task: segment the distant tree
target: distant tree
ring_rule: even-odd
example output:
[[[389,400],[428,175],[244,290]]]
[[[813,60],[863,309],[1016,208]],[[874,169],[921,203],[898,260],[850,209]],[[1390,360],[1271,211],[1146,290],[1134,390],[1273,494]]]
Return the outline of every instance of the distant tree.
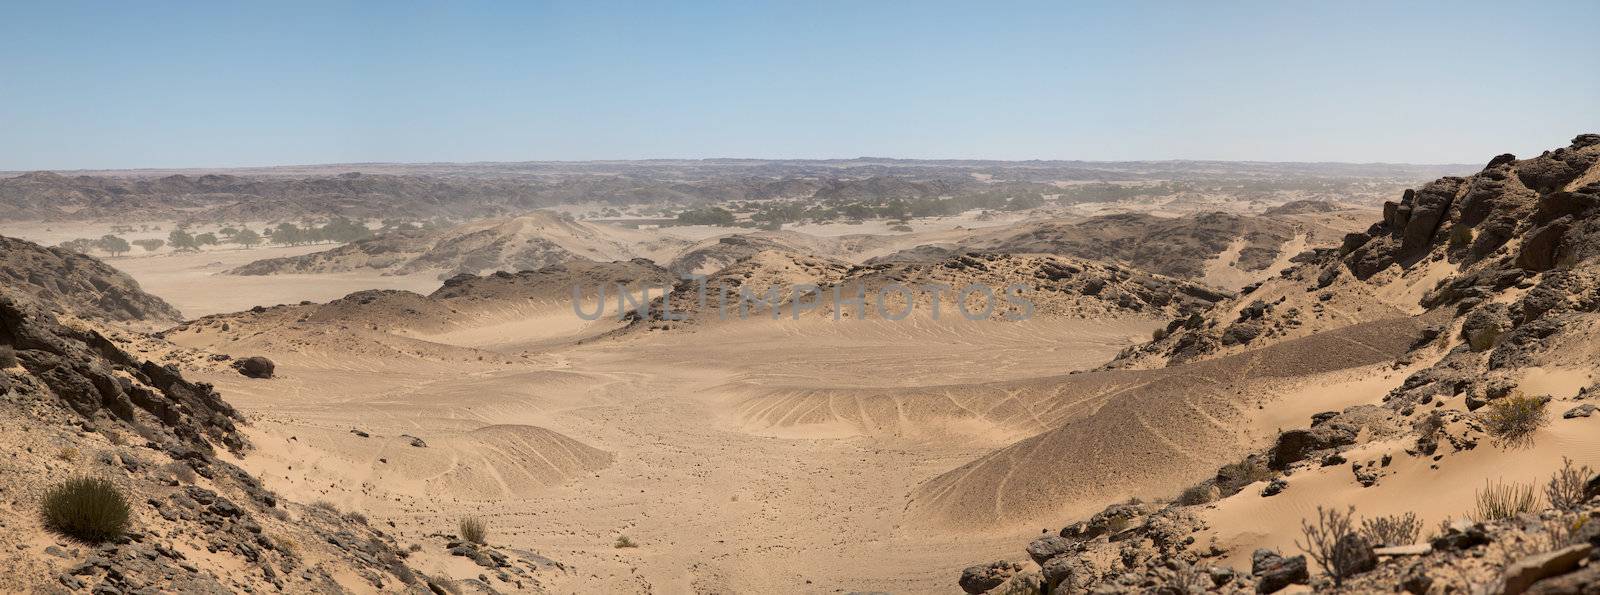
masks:
[[[256,232],[247,228],[243,228],[233,236],[233,241],[246,248],[250,248],[261,243],[262,239],[260,235]]]
[[[208,232],[196,235],[194,237],[196,244],[202,246],[213,245],[217,245],[219,241],[216,235]]]
[[[152,252],[160,248],[165,245],[165,241],[160,239],[143,239],[134,241],[131,243],[142,248],[147,252]]]
[[[306,242],[305,232],[295,224],[286,222],[278,225],[271,233],[272,242],[281,245],[298,245]]]
[[[354,242],[372,237],[373,233],[363,222],[353,221],[344,217],[337,217],[319,229],[319,239],[336,242],[345,243]]]
[[[90,254],[94,249],[98,248],[99,241],[87,238],[80,238],[59,243],[58,247],[77,253],[84,254]]]
[[[1034,194],[1030,193],[1017,196],[1010,198],[1006,205],[1005,209],[1015,211],[1036,208],[1044,205],[1043,195],[1039,194]]]
[[[909,209],[905,202],[899,199],[895,199],[888,202],[880,208],[878,214],[882,217],[890,219],[902,219],[908,214]]]
[[[201,247],[196,241],[195,237],[182,229],[174,229],[169,234],[167,242],[175,251],[198,251]]]
[[[225,241],[233,242],[234,238],[239,232],[239,230],[232,227],[224,227],[216,233]]]
[[[113,256],[118,256],[127,252],[131,249],[130,244],[124,239],[115,235],[105,235],[97,241],[97,248],[105,251]]]
[[[733,226],[736,218],[732,212],[718,207],[711,207],[704,209],[687,211],[677,214],[677,222],[681,225],[704,225]]]

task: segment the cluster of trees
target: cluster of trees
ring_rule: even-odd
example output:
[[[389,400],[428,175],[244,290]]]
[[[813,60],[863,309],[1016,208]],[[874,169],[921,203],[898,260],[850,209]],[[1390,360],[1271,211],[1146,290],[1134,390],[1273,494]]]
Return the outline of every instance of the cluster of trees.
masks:
[[[320,226],[307,223],[304,227],[286,222],[258,233],[242,225],[238,227],[224,227],[216,232],[193,233],[185,225],[171,230],[166,239],[143,239],[130,242],[114,234],[109,234],[99,238],[80,238],[61,243],[60,247],[79,253],[88,254],[98,251],[117,256],[127,253],[135,245],[150,253],[168,245],[175,251],[198,251],[207,246],[230,244],[250,248],[267,241],[281,245],[296,245],[328,242],[345,243],[373,237],[373,233],[364,223],[339,216]],[[385,229],[429,229],[444,225],[442,221],[429,221],[419,225],[395,220],[385,222]],[[113,230],[131,231],[133,226],[117,225]],[[145,232],[151,227],[141,226]]]
[[[208,233],[192,234],[187,230],[181,227],[171,231],[166,242],[176,251],[198,251],[203,247],[223,243],[216,233]],[[246,247],[250,247],[259,242],[259,236],[255,237],[254,241],[241,241],[237,238],[239,232],[235,231],[234,235],[222,234],[232,243],[236,243]],[[254,231],[249,233],[254,235]]]
[[[60,243],[58,246],[65,249],[83,254],[89,254],[97,250],[105,252],[113,256],[119,256],[131,250],[131,244],[124,239],[115,235],[108,234],[97,239],[93,238],[79,238]]]
[[[736,218],[733,212],[719,207],[707,207],[707,208],[685,211],[678,214],[676,218],[679,225],[703,225],[732,226],[736,224]]]
[[[309,223],[302,227],[291,223],[282,223],[266,232],[273,243],[283,245],[298,245],[320,243],[348,243],[373,237],[373,233],[364,223],[341,217],[336,217],[320,227]]]
[[[1046,195],[1037,191],[1009,191],[1004,189],[945,197],[911,198],[892,198],[877,200],[824,201],[820,203],[781,201],[734,203],[734,210],[718,207],[708,207],[679,212],[676,217],[678,225],[751,226],[776,230],[785,224],[809,222],[822,223],[844,220],[857,221],[876,219],[903,221],[913,217],[953,216],[971,210],[1017,211],[1041,207],[1046,203]],[[738,220],[737,213],[750,213],[749,220],[743,223]]]

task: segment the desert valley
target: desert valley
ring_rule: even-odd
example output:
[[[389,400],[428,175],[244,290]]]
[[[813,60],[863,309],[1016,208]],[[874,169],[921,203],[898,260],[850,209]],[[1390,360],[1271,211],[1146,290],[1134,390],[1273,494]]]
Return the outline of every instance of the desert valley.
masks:
[[[1584,134],[1539,156],[1496,156],[1483,167],[1222,162],[786,161],[740,160],[316,166],[223,170],[16,172],[0,178],[0,568],[0,591],[168,592],[1177,593],[1342,589],[1351,592],[1590,593],[1599,580],[1600,476],[1600,135]],[[121,495],[124,520],[97,534],[54,509],[70,479]],[[695,292],[701,283],[720,297],[785,288],[747,316],[728,316]],[[861,306],[799,299],[794,286],[866,297]],[[984,305],[969,286],[1004,294]]]

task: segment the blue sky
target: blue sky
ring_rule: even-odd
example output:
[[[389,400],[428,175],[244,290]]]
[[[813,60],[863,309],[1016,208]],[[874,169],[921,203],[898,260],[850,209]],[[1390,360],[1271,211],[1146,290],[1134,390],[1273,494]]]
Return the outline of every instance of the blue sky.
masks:
[[[1289,161],[1480,162],[1499,152],[1531,154],[1600,128],[1600,2],[1482,3],[1386,2],[804,2],[648,3],[28,2],[0,4],[0,170],[136,167],[193,167],[383,161],[486,161],[725,157],[857,157],[1044,159],[1235,159]]]

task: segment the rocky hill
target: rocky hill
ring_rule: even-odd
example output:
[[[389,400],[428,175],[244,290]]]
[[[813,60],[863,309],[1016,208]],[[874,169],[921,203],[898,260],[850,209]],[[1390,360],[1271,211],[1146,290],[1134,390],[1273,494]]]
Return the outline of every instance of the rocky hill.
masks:
[[[1343,382],[1344,397],[1329,400],[1321,389],[1298,390],[1299,398],[1337,404],[1221,465],[1160,502],[1138,497],[1118,504],[1100,493],[1103,510],[1019,548],[1019,557],[967,568],[958,581],[967,592],[1275,592],[1299,583],[1318,591],[1437,593],[1591,593],[1596,587],[1600,478],[1594,471],[1593,399],[1600,387],[1600,190],[1600,135],[1584,134],[1565,147],[1528,159],[1498,155],[1477,175],[1441,178],[1385,205],[1382,221],[1345,238],[1342,247],[1303,254],[1294,267],[1207,312],[1174,320],[1161,338],[1125,353],[1101,374],[1138,375],[1232,365],[1228,363],[1333,340],[1304,354],[1321,363],[1342,355],[1390,362],[1357,380],[1318,375],[1320,382]],[[1043,514],[1062,509],[1017,477],[1073,477],[1064,470],[1114,447],[1117,435],[1095,437],[1095,453],[1072,453],[1090,434],[1072,429],[1076,421],[1006,448],[924,485],[917,497],[947,514],[1021,506]],[[1354,329],[1390,331],[1408,326],[1418,332],[1408,344],[1333,346]],[[1201,409],[1204,431],[1228,431],[1227,419]],[[1057,483],[1052,495],[1098,490],[1100,483]],[[1267,400],[1260,415],[1285,420],[1274,408],[1297,410],[1295,401]],[[1148,417],[1147,406],[1106,408],[1096,414]],[[978,488],[996,472],[1011,480],[1002,494],[994,483]],[[1195,458],[1195,432],[1180,456]],[[1522,500],[1496,500],[1514,490],[1527,490]],[[996,495],[989,502],[969,499],[982,492]]]
[[[160,298],[143,292],[136,280],[94,258],[59,248],[46,247],[22,240],[0,236],[0,285],[25,296],[50,309],[80,317],[119,322],[148,322],[160,325],[174,323],[183,318],[178,311]]]
[[[963,237],[878,257],[874,261],[912,261],[946,257],[968,251],[1058,255],[1122,263],[1166,276],[1226,285],[1217,281],[1232,279],[1217,275],[1215,269],[1228,269],[1238,274],[1232,276],[1261,278],[1271,274],[1273,267],[1293,255],[1284,252],[1308,245],[1333,245],[1340,234],[1330,229],[1280,218],[1211,212],[1180,217],[1161,217],[1144,214],[1117,214],[1074,220],[1049,220],[996,229],[975,231]]]
[[[8,569],[0,579],[0,590],[15,592],[56,589],[103,592],[227,592],[248,591],[337,592],[376,590],[425,593],[443,588],[405,564],[408,553],[382,531],[359,518],[280,500],[255,477],[223,459],[217,447],[240,456],[250,448],[237,426],[243,420],[210,386],[186,381],[174,368],[138,361],[95,330],[66,326],[43,308],[7,288],[0,288],[0,405],[1,486],[12,505],[0,508],[0,565]],[[127,529],[104,541],[85,542],[60,534],[41,520],[40,505],[48,488],[77,476],[105,479],[121,493],[130,511]]]
[[[533,270],[576,259],[599,261],[628,260],[640,254],[651,254],[676,248],[687,243],[641,233],[635,230],[566,220],[551,212],[539,211],[528,215],[507,219],[493,219],[471,223],[435,232],[405,231],[386,234],[308,255],[260,260],[227,272],[239,275],[267,275],[287,273],[322,273],[369,269],[399,274],[438,270],[442,277],[488,272]]]

